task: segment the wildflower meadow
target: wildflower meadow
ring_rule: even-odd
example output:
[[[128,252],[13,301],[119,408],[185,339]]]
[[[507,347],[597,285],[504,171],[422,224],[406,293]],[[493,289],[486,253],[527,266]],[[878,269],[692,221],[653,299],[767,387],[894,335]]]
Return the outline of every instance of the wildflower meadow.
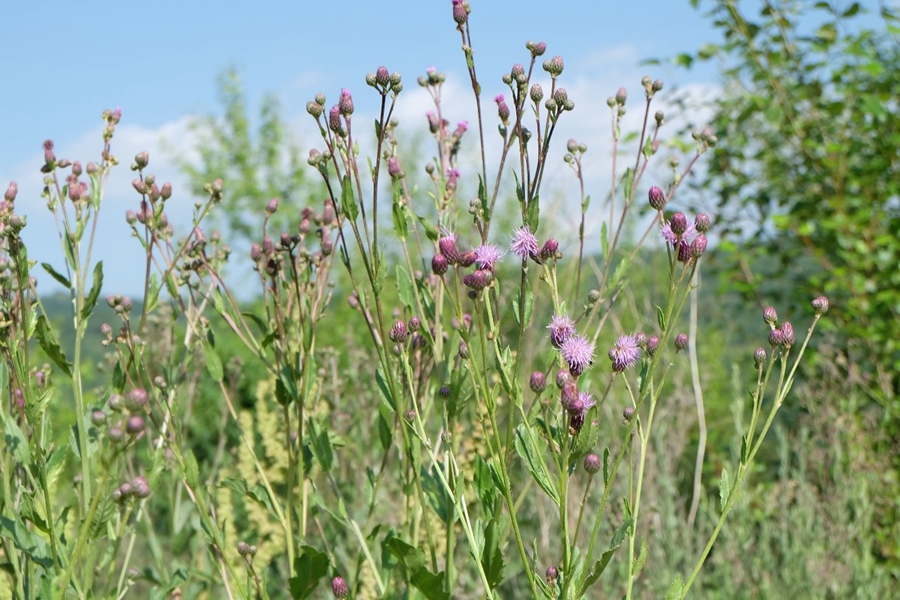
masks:
[[[820,39],[789,38],[797,3],[779,3],[751,16],[742,4],[722,0],[707,7],[726,35],[721,47],[674,58],[683,67],[717,56],[732,59],[734,87],[705,112],[666,93],[678,83],[650,75],[597,98],[568,93],[566,60],[541,40],[509,49],[509,71],[488,74],[478,67],[477,0],[446,1],[445,26],[457,34],[471,120],[443,96],[448,76],[436,68],[402,74],[374,61],[367,77],[302,99],[318,135],[285,155],[276,132],[289,126],[270,114],[266,144],[236,152],[239,109],[221,120],[195,120],[199,152],[179,163],[192,188],[156,179],[153,155],[119,156],[116,131],[129,119],[128,109],[106,109],[93,156],[60,156],[53,140],[43,142],[42,201],[59,231],[55,261],[31,259],[19,185],[8,181],[0,207],[0,426],[0,599],[387,598],[889,598],[900,591],[900,527],[898,523],[896,238],[898,183],[896,82],[871,65],[899,64],[897,50],[878,41],[874,24],[854,34],[841,29],[860,9],[825,10]],[[102,219],[128,230],[142,255],[143,294],[125,295],[105,276],[97,226]],[[560,136],[557,127],[600,112],[609,124],[604,148]],[[814,52],[837,53],[841,47],[867,66],[849,93],[851,65],[833,78]],[[395,117],[410,89],[423,90],[430,102],[415,127]],[[127,207],[105,201],[111,172],[132,171]],[[808,53],[776,59],[781,44],[810,44]],[[591,190],[587,172],[601,165],[609,187]],[[895,40],[898,22],[886,7],[880,15]],[[799,94],[825,80],[814,100]],[[853,161],[870,153],[879,170]]]

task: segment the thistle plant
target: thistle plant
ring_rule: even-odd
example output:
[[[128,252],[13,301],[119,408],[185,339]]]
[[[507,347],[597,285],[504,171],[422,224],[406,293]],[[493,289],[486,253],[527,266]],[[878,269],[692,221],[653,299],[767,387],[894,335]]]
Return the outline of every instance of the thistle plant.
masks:
[[[607,101],[612,129],[610,185],[602,203],[590,204],[586,143],[558,140],[558,124],[577,117],[564,83],[565,62],[542,42],[527,42],[521,63],[488,82],[476,75],[469,2],[452,0],[452,20],[461,38],[477,123],[449,123],[454,110],[441,96],[447,76],[432,67],[416,80],[434,103],[424,118],[433,154],[422,167],[426,190],[413,184],[411,152],[394,113],[404,91],[404,78],[381,65],[365,79],[369,97],[342,88],[331,106],[322,92],[305,105],[320,132],[307,161],[321,181],[321,204],[297,208],[274,198],[257,209],[261,230],[241,261],[252,266],[259,292],[252,304],[240,301],[226,264],[237,259],[220,232],[204,232],[204,222],[229,192],[221,180],[210,182],[189,224],[170,223],[166,208],[176,194],[169,183],[157,184],[146,152],[134,156],[134,200],[124,220],[144,252],[145,289],[140,303],[115,293],[105,299],[114,322],[99,326],[107,379],[95,393],[85,388],[83,345],[103,287],[102,262],[91,263],[94,238],[109,170],[117,164],[110,142],[122,114],[106,111],[101,162],[86,165],[55,158],[52,143],[45,144],[45,196],[58,224],[65,267],[41,266],[71,294],[74,340],[70,362],[43,310],[20,233],[27,221],[15,213],[16,185],[11,183],[0,211],[0,298],[5,332],[0,375],[4,432],[0,541],[12,598],[121,597],[147,592],[249,598],[308,598],[330,583],[334,598],[592,597],[594,586],[638,597],[645,577],[648,458],[660,424],[656,421],[694,341],[682,332],[683,310],[707,255],[712,218],[677,210],[679,186],[718,139],[708,128],[695,133],[687,162],[661,159],[667,122],[658,102],[662,80],[641,80],[640,125],[633,148],[622,141],[629,92],[622,87]],[[694,584],[789,393],[816,324],[829,307],[823,296],[813,301],[814,317],[802,342],[772,308],[765,309],[769,346],[748,357],[757,372],[737,466],[722,469],[719,510],[689,571],[670,584],[669,598],[684,598]],[[547,171],[568,164],[578,184],[578,233],[570,239],[556,234],[555,206],[541,200]],[[59,417],[49,410],[57,376],[70,378],[75,408],[69,449],[50,428]],[[646,259],[662,263],[650,314],[631,299],[630,283]],[[342,319],[364,334],[329,348]],[[621,583],[600,579],[611,563],[624,565]],[[374,98],[374,132],[356,114]],[[160,539],[164,536],[183,546],[175,563]],[[500,136],[499,157],[488,157],[488,136]],[[375,153],[361,162],[360,142],[372,139]],[[498,217],[507,201],[515,208],[512,225]],[[465,147],[477,148],[476,164],[464,163]],[[60,478],[71,472],[75,486],[60,486]],[[484,102],[483,87],[502,89]]]

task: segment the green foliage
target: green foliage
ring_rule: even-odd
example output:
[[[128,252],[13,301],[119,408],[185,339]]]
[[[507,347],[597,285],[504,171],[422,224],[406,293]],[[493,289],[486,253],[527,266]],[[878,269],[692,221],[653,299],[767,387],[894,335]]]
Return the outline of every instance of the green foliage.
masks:
[[[728,282],[769,302],[790,288],[795,306],[824,291],[837,318],[828,326],[851,344],[848,359],[876,379],[871,393],[884,405],[896,425],[900,425],[900,407],[897,403],[900,344],[900,207],[900,112],[897,101],[900,90],[900,47],[896,44],[897,16],[885,5],[876,18],[862,3],[795,1],[761,3],[758,12],[731,0],[713,1],[707,17],[725,38],[720,45],[699,50],[694,59],[723,61],[724,95],[715,103],[714,129],[720,140],[709,164],[709,177],[701,185],[719,199],[721,231],[742,242],[743,266],[754,263],[756,257],[775,257],[748,280]]]
[[[200,155],[197,164],[183,156],[177,158],[181,170],[188,178],[194,195],[204,197],[207,183],[220,178],[227,192],[222,201],[222,211],[216,214],[215,219],[222,220],[229,230],[243,240],[255,240],[261,229],[267,202],[275,197],[293,207],[308,204],[312,191],[308,178],[309,168],[283,119],[278,98],[272,94],[263,98],[255,131],[247,105],[247,100],[237,70],[231,69],[218,75],[217,84],[223,114],[195,117],[190,126],[198,141],[194,150]],[[271,220],[276,231],[286,230],[286,216],[273,216]]]

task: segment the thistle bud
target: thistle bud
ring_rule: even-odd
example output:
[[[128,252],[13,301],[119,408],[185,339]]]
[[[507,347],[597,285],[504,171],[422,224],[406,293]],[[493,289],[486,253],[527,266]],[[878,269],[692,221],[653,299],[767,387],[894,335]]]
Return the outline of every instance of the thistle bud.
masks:
[[[546,377],[543,372],[539,371],[535,371],[530,375],[529,385],[531,390],[537,393],[541,393],[546,387]]]
[[[447,272],[449,265],[448,259],[444,256],[439,254],[433,257],[432,262],[432,270],[434,274],[439,276],[444,274]]]
[[[389,332],[389,336],[390,340],[396,343],[401,344],[405,343],[408,338],[408,333],[406,325],[403,321],[399,320],[394,323]]]
[[[348,116],[352,115],[354,108],[351,94],[348,89],[344,88],[341,92],[338,105],[340,114],[344,116]]]
[[[781,324],[780,328],[782,336],[782,345],[787,348],[789,348],[794,345],[795,341],[795,336],[793,328],[790,322],[785,321]]]
[[[778,319],[777,313],[774,307],[770,306],[766,306],[763,311],[763,318],[765,323],[774,328],[777,323]]]
[[[625,87],[620,87],[617,92],[615,96],[615,103],[621,106],[625,105],[627,98],[627,91]]]
[[[145,424],[144,419],[138,415],[134,415],[129,417],[126,423],[126,430],[130,435],[135,436],[140,433],[144,430]]]
[[[18,191],[17,183],[15,181],[11,181],[9,184],[7,189],[4,194],[4,198],[6,202],[13,202],[16,198]]]
[[[270,215],[274,214],[278,210],[279,202],[278,198],[273,198],[268,201],[265,209],[266,213]]]
[[[543,69],[554,78],[558,77],[564,71],[564,62],[562,56],[556,56],[543,62]]]
[[[676,212],[671,218],[669,223],[671,230],[676,236],[680,236],[686,232],[688,224],[686,216],[680,212]]]
[[[601,464],[600,458],[595,454],[591,453],[586,456],[584,460],[584,468],[586,472],[590,475],[594,475],[600,470]]]
[[[318,103],[313,101],[309,101],[306,105],[306,109],[308,113],[312,116],[317,119],[321,116],[323,112],[323,108]]]
[[[647,340],[647,348],[646,346],[647,353],[650,357],[654,356],[658,348],[659,340],[658,336],[652,335]]]
[[[146,168],[149,163],[149,155],[147,151],[143,151],[137,154],[136,154],[134,159],[136,168],[137,170]]]
[[[827,297],[823,296],[820,296],[812,301],[812,306],[816,315],[821,315],[828,311],[829,307],[829,301]]]
[[[681,351],[687,348],[688,342],[688,336],[683,333],[679,333],[675,338],[675,343],[676,351]]]
[[[555,239],[551,238],[545,242],[540,251],[540,258],[544,260],[548,260],[557,256],[558,248],[558,243]]]
[[[694,225],[697,232],[702,233],[706,233],[710,228],[710,218],[708,214],[704,213],[698,213],[695,218]]]
[[[545,575],[545,580],[549,586],[556,586],[558,579],[558,571],[555,566],[551,566],[547,568]]]
[[[462,0],[452,0],[452,16],[457,25],[462,25],[467,22],[469,9],[468,5]]]
[[[540,103],[543,98],[543,90],[539,83],[534,83],[530,89],[530,93],[529,94],[532,101],[536,104]]]
[[[633,418],[635,413],[635,409],[631,406],[627,406],[623,411],[623,418],[625,423],[630,422]]]
[[[349,593],[349,589],[347,584],[342,577],[334,577],[332,580],[332,591],[334,598],[338,600],[342,600],[347,597]]]
[[[375,83],[383,87],[387,87],[391,82],[390,74],[386,67],[381,66],[376,70],[375,77]]]
[[[762,368],[767,359],[767,353],[765,349],[760,347],[755,350],[754,355],[754,362],[757,369]]]
[[[704,254],[707,248],[708,242],[706,236],[701,233],[691,242],[690,247],[690,253],[693,258],[698,258]]]
[[[665,194],[661,188],[657,186],[652,186],[648,192],[649,203],[651,207],[658,211],[663,209],[666,203],[666,199]]]

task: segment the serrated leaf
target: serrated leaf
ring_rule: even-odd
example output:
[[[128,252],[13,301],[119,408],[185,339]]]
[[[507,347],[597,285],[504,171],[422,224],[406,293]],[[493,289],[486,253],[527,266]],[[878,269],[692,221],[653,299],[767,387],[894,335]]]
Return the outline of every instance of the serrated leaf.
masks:
[[[546,467],[542,459],[542,455],[536,446],[533,428],[525,424],[517,426],[514,444],[515,450],[536,482],[554,502],[559,507],[559,495],[552,482]]]
[[[102,261],[98,261],[95,266],[93,272],[93,277],[92,286],[85,300],[81,315],[82,320],[87,319],[95,307],[101,291],[103,282],[103,278]]]
[[[326,576],[329,564],[329,560],[326,554],[318,551],[310,546],[305,545],[300,547],[300,553],[294,560],[293,571],[295,575],[288,580],[292,600],[303,600],[311,596],[318,584],[320,579]]]
[[[63,275],[58,272],[48,263],[42,261],[41,265],[44,270],[53,278],[67,289],[71,289],[71,284],[68,279]]]
[[[492,519],[488,523],[484,530],[484,541],[481,559],[481,563],[484,571],[487,577],[487,582],[492,589],[496,588],[504,579],[503,573],[505,566],[502,553],[500,547],[501,532],[496,519]]]
[[[23,553],[33,562],[47,569],[51,568],[53,564],[49,545],[39,534],[29,529],[26,524],[19,519],[14,520],[4,516],[0,516],[0,533],[3,537],[11,540],[17,549]]]
[[[482,506],[483,513],[488,515],[493,514],[498,498],[499,489],[497,485],[498,476],[492,466],[484,460],[481,456],[476,454],[474,465],[473,484],[475,492]]]
[[[64,373],[70,377],[72,376],[72,368],[65,355],[62,351],[53,333],[45,316],[40,314],[36,323],[35,334],[42,349],[53,362],[64,371]]]
[[[625,540],[627,533],[634,521],[629,517],[615,532],[609,548],[603,552],[600,558],[592,565],[590,570],[586,573],[585,578],[580,587],[580,591],[577,597],[584,597],[587,591],[597,580],[602,574],[608,565],[615,552]]]
[[[720,509],[724,512],[726,503],[731,490],[731,485],[730,476],[727,469],[723,467],[721,476],[719,482]]]
[[[224,377],[224,371],[222,363],[212,343],[205,339],[202,345],[203,345],[205,364],[207,371],[215,382],[221,382]]]
[[[355,199],[352,183],[349,176],[345,175],[342,180],[341,191],[341,208],[344,214],[351,223],[355,221],[358,215],[358,206]]]
[[[450,595],[443,590],[443,572],[436,574],[429,572],[425,566],[426,559],[424,551],[420,548],[411,545],[396,537],[392,537],[386,542],[386,546],[390,553],[400,561],[410,572],[410,582],[429,600],[450,600]]]

